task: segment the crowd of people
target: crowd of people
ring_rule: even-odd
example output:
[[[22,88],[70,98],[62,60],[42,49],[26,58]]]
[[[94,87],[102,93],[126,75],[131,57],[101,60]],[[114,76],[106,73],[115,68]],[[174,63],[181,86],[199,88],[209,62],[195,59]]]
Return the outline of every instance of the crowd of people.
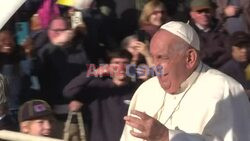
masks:
[[[130,0],[123,1],[117,0],[73,0],[77,3],[70,5],[65,5],[56,0],[27,0],[0,31],[0,129],[22,132],[28,134],[62,139],[69,112],[82,112],[87,141],[134,141],[138,140],[185,141],[245,141],[250,140],[250,126],[248,122],[250,115],[249,99],[250,89],[250,1],[246,0]],[[73,116],[71,129],[76,131],[69,134],[71,141],[81,141],[78,126],[77,116]]]

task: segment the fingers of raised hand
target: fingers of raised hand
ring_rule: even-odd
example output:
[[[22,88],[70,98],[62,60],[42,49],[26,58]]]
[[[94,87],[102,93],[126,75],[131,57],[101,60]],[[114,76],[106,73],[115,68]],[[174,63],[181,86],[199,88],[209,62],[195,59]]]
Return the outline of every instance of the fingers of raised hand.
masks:
[[[128,116],[128,120],[126,120],[126,124],[132,127],[132,130],[130,132],[132,136],[146,140],[148,140],[152,138],[155,134],[154,132],[159,132],[157,131],[153,131],[154,125],[155,127],[155,123],[154,120],[156,119],[151,118],[147,118],[149,117],[143,115],[146,113],[142,113],[138,112],[136,117],[133,117],[136,115],[130,116]],[[143,119],[142,120],[139,116],[143,117]]]
[[[131,114],[134,115],[135,115],[142,119],[143,120],[150,118],[152,118],[145,113],[146,112],[142,112],[135,110],[131,110]]]
[[[133,135],[135,137],[140,138],[146,140],[147,138],[145,134],[146,133],[142,133],[144,132],[139,133],[133,130],[130,131],[131,135]]]
[[[134,128],[142,132],[143,131],[145,130],[144,123],[140,118],[133,116],[127,116],[123,118],[126,120],[126,124],[132,127],[133,128]]]
[[[168,138],[164,135],[167,135],[168,137],[168,132],[167,128],[158,121],[155,119],[146,114],[146,113],[134,110],[132,110],[130,116],[126,116],[124,119],[126,120],[126,124],[127,124],[133,128],[130,132],[131,134],[132,135],[139,138],[147,140],[155,140],[163,138]]]

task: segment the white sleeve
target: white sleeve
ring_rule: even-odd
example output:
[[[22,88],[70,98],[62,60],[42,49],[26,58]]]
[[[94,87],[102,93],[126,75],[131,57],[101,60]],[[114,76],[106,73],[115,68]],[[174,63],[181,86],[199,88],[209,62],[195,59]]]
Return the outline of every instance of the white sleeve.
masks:
[[[131,127],[126,124],[125,124],[122,135],[120,139],[120,141],[143,141],[143,140],[132,136],[130,133],[130,132],[132,129]],[[137,97],[138,93],[138,89],[133,96],[133,98],[131,100],[128,112],[128,116],[133,108],[134,110],[134,108],[136,105]]]

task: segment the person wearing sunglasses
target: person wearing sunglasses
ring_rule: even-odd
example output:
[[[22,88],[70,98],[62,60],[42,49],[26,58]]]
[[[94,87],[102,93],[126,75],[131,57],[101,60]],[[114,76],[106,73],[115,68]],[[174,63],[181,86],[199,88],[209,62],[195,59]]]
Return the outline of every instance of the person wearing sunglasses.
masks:
[[[221,24],[214,18],[212,3],[208,0],[192,0],[190,3],[190,12],[189,12],[191,19],[190,25],[194,28],[196,32],[197,32],[201,42],[200,56],[201,56],[202,61],[211,67],[216,68],[220,67],[222,65],[229,60],[230,56],[229,46],[229,42],[228,40],[229,36],[222,28]]]

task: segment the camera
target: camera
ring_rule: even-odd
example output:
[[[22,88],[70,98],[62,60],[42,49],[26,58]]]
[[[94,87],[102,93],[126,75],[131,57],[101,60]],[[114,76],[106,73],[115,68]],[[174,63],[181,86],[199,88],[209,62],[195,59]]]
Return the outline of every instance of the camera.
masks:
[[[143,30],[138,30],[136,33],[136,35],[139,41],[144,42],[147,40],[147,33]]]

